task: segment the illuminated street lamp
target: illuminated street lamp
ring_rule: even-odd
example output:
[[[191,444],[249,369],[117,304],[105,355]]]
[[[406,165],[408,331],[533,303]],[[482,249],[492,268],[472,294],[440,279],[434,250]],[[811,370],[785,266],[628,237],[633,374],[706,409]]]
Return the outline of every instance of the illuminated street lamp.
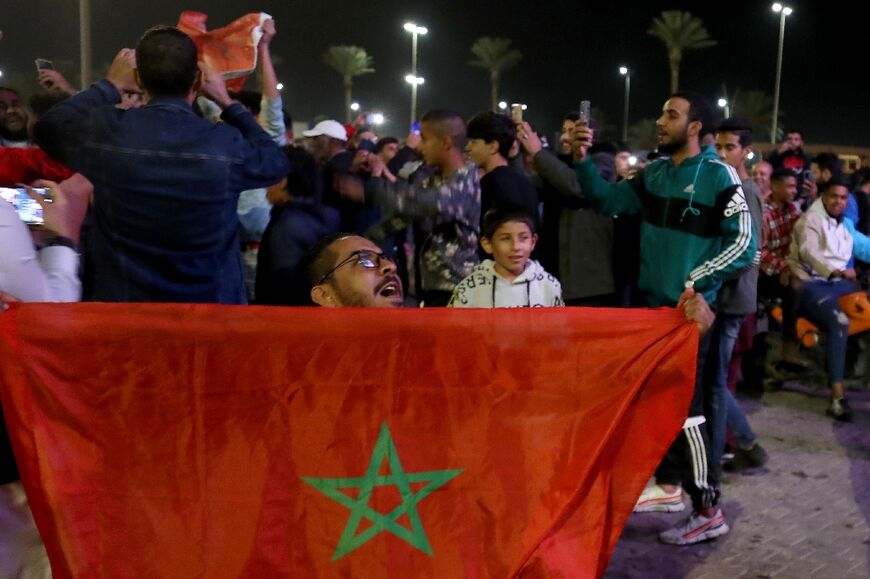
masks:
[[[780,88],[785,26],[786,17],[793,13],[792,8],[783,5],[779,3],[775,3],[771,6],[773,11],[780,14],[780,21],[779,40],[777,62],[775,86],[774,99],[774,104],[771,133],[771,144],[775,144],[776,138],[779,109]]]
[[[730,118],[730,106],[728,100],[724,98],[719,98],[717,102],[719,107],[724,109],[725,118]]]
[[[500,101],[498,104],[499,109],[503,111],[507,110],[508,106],[507,102],[503,101]]]
[[[627,142],[628,117],[629,113],[630,80],[630,70],[625,66],[620,66],[619,69],[620,74],[625,77],[624,96],[624,109],[622,133],[622,138],[623,144]]]
[[[411,104],[411,124],[413,125],[416,119],[417,86],[423,83],[423,79],[417,76],[417,41],[418,35],[426,35],[428,31],[427,27],[419,26],[411,22],[404,24],[404,29],[408,32],[412,34],[412,63],[411,74],[405,77],[412,87]],[[408,81],[408,77],[419,78],[419,82]]]
[[[354,102],[350,105],[350,109],[355,112],[359,111],[360,108],[360,104],[356,102]]]

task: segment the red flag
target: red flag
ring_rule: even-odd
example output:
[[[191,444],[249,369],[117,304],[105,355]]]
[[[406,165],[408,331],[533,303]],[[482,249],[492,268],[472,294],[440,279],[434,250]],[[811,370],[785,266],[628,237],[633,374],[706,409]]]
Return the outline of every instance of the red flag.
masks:
[[[255,70],[257,63],[257,46],[262,35],[262,23],[271,16],[265,13],[250,13],[236,20],[224,27],[208,31],[206,27],[207,15],[197,11],[183,11],[176,26],[193,39],[197,47],[201,60],[221,73],[229,90],[237,91],[241,89],[248,75]]]
[[[297,309],[192,305],[24,304],[0,316],[0,395],[21,474],[56,577],[138,576],[157,577],[544,577],[591,577],[602,574],[638,494],[683,423],[693,389],[697,330],[673,310],[451,310]]]

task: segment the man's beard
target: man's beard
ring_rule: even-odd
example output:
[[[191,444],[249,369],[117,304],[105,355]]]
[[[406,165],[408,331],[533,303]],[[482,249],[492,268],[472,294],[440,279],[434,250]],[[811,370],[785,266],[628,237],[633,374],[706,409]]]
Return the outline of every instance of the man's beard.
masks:
[[[16,131],[12,131],[8,130],[5,126],[0,125],[0,135],[4,140],[11,141],[24,141],[28,140],[27,129],[25,125],[22,129]]]
[[[346,307],[370,307],[370,298],[367,296],[361,293],[349,291],[344,291],[340,288],[334,287],[337,296],[341,304]]]
[[[662,153],[670,155],[678,151],[686,145],[688,141],[688,134],[686,129],[678,138],[671,138],[670,142],[666,144],[662,143],[658,145],[658,151]]]

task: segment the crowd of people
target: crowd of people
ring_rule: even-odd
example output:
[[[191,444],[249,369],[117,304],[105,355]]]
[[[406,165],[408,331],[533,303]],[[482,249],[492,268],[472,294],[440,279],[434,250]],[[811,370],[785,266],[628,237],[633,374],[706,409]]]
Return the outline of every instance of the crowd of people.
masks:
[[[43,212],[44,225],[31,231],[20,221],[12,204],[0,202],[0,301],[158,302],[381,307],[678,307],[701,329],[694,397],[684,427],[636,505],[639,512],[684,510],[683,492],[691,498],[692,515],[659,536],[666,543],[689,544],[723,535],[730,530],[719,502],[721,469],[738,470],[763,465],[767,458],[733,394],[739,371],[732,355],[742,336],[752,336],[758,308],[782,303],[784,341],[779,370],[799,372],[805,367],[795,329],[799,316],[818,324],[827,338],[826,363],[831,392],[828,414],[841,421],[852,417],[843,389],[849,320],[836,299],[860,291],[862,262],[870,263],[870,167],[846,177],[835,154],[805,155],[801,133],[794,130],[767,160],[753,163],[752,127],[742,118],[729,118],[717,124],[706,98],[685,90],[667,98],[657,121],[659,147],[649,160],[632,165],[625,145],[597,141],[593,124],[573,113],[564,117],[560,142],[552,150],[528,123],[496,112],[484,112],[467,121],[447,109],[427,111],[416,130],[401,139],[377,134],[360,119],[351,126],[325,119],[295,138],[277,86],[268,46],[276,33],[274,22],[266,21],[257,51],[263,90],[229,93],[221,75],[198,61],[195,43],[175,27],[148,30],[134,49],[121,49],[104,78],[78,93],[56,70],[39,72],[45,91],[26,100],[15,88],[0,87],[0,185],[29,184],[45,188],[44,196],[26,187]],[[17,479],[11,454],[0,431],[0,484]]]

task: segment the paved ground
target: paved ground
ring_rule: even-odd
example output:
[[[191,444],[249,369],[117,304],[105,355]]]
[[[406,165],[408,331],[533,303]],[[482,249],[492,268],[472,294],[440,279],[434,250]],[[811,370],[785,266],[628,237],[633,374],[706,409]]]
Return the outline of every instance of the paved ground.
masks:
[[[710,542],[688,547],[676,547],[657,543],[656,534],[682,518],[685,514],[634,514],[628,523],[608,568],[605,578],[681,578],[702,579],[735,578],[839,579],[870,578],[870,394],[867,390],[847,393],[857,417],[852,424],[835,423],[824,415],[826,391],[811,391],[796,384],[787,384],[785,390],[765,393],[761,400],[740,399],[763,446],[768,450],[771,459],[765,468],[744,474],[724,475],[722,505],[732,529],[730,534]]]

